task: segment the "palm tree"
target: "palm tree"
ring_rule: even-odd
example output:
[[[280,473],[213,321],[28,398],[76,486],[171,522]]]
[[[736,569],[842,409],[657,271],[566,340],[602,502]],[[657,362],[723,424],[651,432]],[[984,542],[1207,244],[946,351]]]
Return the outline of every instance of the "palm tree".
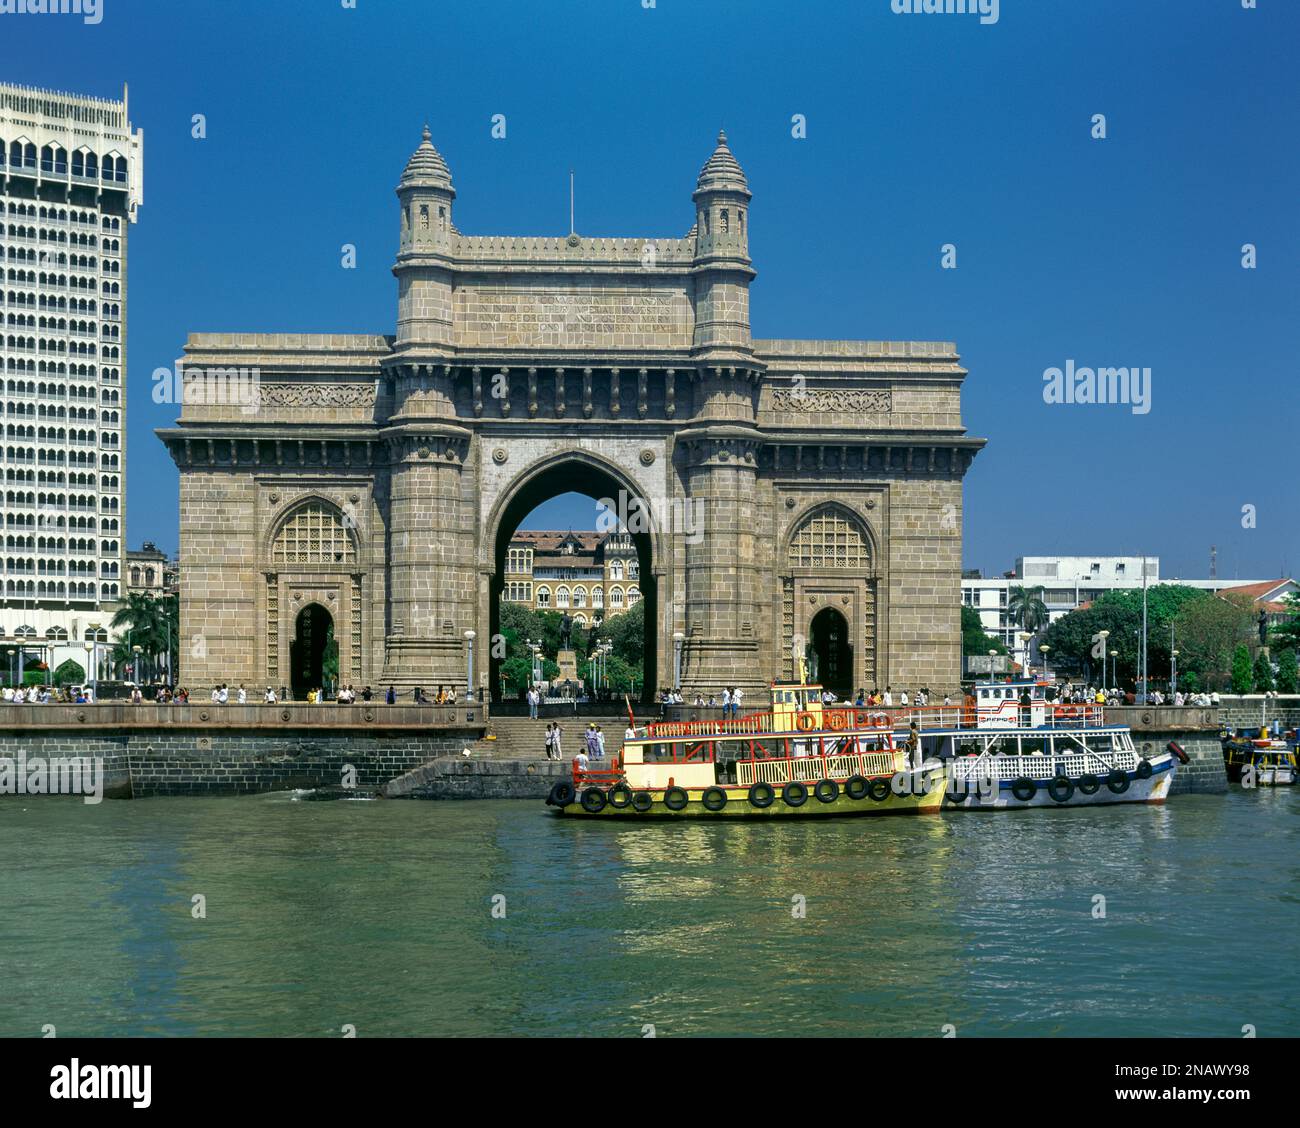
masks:
[[[1043,598],[1044,590],[1042,586],[1031,587],[1015,586],[1010,589],[1008,600],[1008,616],[1023,632],[1034,635],[1049,622],[1050,616]],[[1031,663],[1030,642],[1026,643],[1025,666],[1027,672]]]
[[[158,655],[166,650],[167,642],[167,609],[150,595],[141,593],[128,593],[126,600],[113,615],[110,626],[120,631],[125,630],[125,637],[120,637],[113,649],[112,656],[115,665],[119,670],[134,660],[133,647],[139,646],[144,656],[150,660],[151,665],[156,665]]]
[[[1029,588],[1018,586],[1010,588],[1008,603],[1008,616],[1026,632],[1035,633],[1049,621],[1049,613],[1043,600],[1044,588],[1040,586]]]

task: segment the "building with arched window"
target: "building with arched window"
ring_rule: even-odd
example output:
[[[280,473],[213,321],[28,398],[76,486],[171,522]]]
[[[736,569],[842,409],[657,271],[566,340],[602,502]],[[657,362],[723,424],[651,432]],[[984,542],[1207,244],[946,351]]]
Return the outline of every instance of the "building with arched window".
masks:
[[[773,679],[792,677],[805,657],[837,692],[886,683],[953,692],[960,681],[960,570],[963,478],[984,441],[968,434],[962,416],[963,367],[955,345],[946,341],[773,339],[750,330],[751,243],[808,220],[803,212],[752,217],[749,182],[725,135],[717,136],[693,184],[682,183],[679,227],[651,238],[565,233],[522,236],[461,232],[451,168],[426,129],[395,187],[395,321],[364,333],[194,333],[185,344],[185,367],[257,370],[261,377],[256,413],[216,403],[186,403],[177,424],[159,432],[180,472],[182,633],[204,637],[205,651],[187,667],[187,680],[305,685],[328,666],[356,685],[463,686],[473,646],[475,689],[499,693],[501,606],[513,602],[593,620],[644,608],[646,692],[668,686],[679,668],[683,693],[715,692],[728,683],[760,695]],[[618,515],[618,534],[522,528],[541,504],[577,491]],[[19,464],[39,445],[40,418],[15,417],[9,443]]]

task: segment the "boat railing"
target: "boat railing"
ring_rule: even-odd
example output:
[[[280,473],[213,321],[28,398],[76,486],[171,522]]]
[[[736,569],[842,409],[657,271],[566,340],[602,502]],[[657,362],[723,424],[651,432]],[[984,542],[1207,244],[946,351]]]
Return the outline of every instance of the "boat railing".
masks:
[[[970,706],[927,706],[903,708],[830,706],[821,710],[792,713],[760,712],[728,720],[657,721],[647,724],[647,736],[658,739],[687,736],[729,736],[794,732],[892,729],[906,731],[914,722],[920,730],[976,730],[984,727],[1061,728],[1100,725],[1104,723],[1103,707],[1095,704],[1045,704],[1040,702],[1031,707],[1009,706],[1002,715],[978,712]],[[1036,713],[1042,720],[1035,724]]]
[[[1135,752],[1116,751],[1110,755],[1110,761],[1089,750],[1062,754],[1035,753],[990,755],[986,753],[976,757],[959,758],[952,763],[952,779],[966,781],[994,778],[1001,780],[1025,777],[1036,780],[1050,780],[1061,774],[1075,778],[1086,774],[1098,774],[1103,776],[1111,770],[1132,771],[1137,767],[1138,758]]]
[[[896,749],[891,751],[821,755],[776,759],[740,760],[735,763],[737,786],[749,786],[756,783],[780,785],[792,782],[814,783],[823,779],[842,781],[856,775],[868,777],[890,776],[905,769],[905,753]]]

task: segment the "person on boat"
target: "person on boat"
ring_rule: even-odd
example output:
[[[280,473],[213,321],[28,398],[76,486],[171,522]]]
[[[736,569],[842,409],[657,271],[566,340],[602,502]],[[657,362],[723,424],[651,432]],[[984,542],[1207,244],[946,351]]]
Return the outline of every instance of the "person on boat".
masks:
[[[587,753],[580,750],[574,758],[574,764],[579,774],[584,773],[588,770],[589,760]]]
[[[630,722],[624,734],[624,741],[626,742],[637,738],[635,727]]]
[[[909,732],[905,746],[908,764],[913,768],[919,768],[921,764],[920,743],[920,736],[917,723],[914,719],[910,725]]]

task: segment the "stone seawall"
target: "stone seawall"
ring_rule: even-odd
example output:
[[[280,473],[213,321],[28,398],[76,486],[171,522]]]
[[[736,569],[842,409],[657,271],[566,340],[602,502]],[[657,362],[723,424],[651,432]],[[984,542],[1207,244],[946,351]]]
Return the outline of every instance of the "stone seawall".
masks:
[[[323,706],[272,707],[167,707],[114,705],[86,707],[27,706],[6,708],[0,714],[0,757],[26,760],[92,756],[103,761],[106,797],[238,795],[288,789],[350,786],[374,791],[425,763],[457,754],[483,736],[484,723],[466,723],[466,711],[412,707],[339,708]],[[104,724],[111,712],[119,723]]]
[[[425,764],[389,783],[384,789],[385,796],[392,798],[431,799],[545,799],[556,781],[572,778],[571,763],[540,760],[469,760],[459,757],[450,757]]]
[[[1228,784],[1219,737],[1219,723],[1216,710],[1207,708],[1139,707],[1106,708],[1104,717],[1107,723],[1129,725],[1137,752],[1148,757],[1160,754],[1171,740],[1178,743],[1190,760],[1178,767],[1170,791],[1171,796],[1194,793],[1209,794],[1227,793]]]
[[[1257,727],[1261,724],[1261,715],[1265,716],[1270,724],[1279,719],[1289,728],[1300,726],[1300,695],[1270,696],[1265,704],[1264,694],[1249,695],[1221,695],[1220,719],[1224,725],[1234,728]]]

